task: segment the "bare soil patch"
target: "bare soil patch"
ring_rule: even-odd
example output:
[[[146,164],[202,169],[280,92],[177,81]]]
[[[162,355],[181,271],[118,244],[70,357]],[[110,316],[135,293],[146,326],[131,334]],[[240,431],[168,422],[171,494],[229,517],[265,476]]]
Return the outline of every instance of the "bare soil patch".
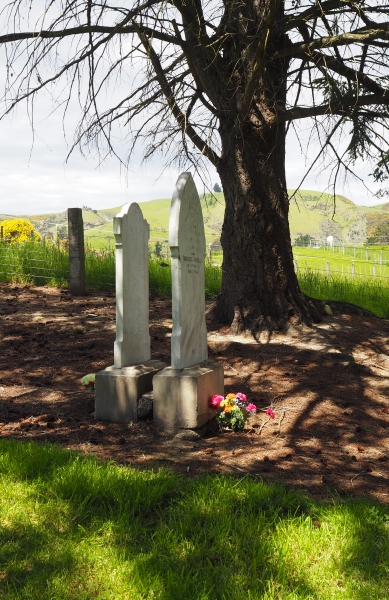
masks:
[[[325,497],[336,490],[339,494],[364,495],[389,503],[389,322],[372,316],[339,314],[325,317],[321,323],[296,335],[279,335],[267,342],[257,343],[251,337],[231,337],[228,329],[208,322],[210,358],[220,361],[225,370],[225,391],[244,392],[257,406],[258,413],[241,433],[220,433],[214,422],[205,427],[199,439],[187,440],[158,432],[151,421],[128,425],[94,421],[94,394],[80,385],[82,375],[100,370],[112,364],[115,332],[115,297],[111,294],[91,294],[84,298],[72,298],[67,290],[2,284],[0,288],[0,437],[22,440],[46,441],[139,468],[168,466],[189,476],[205,473],[233,473],[239,476],[258,477],[303,489],[316,497]],[[152,358],[170,362],[171,304],[168,300],[153,298],[150,303],[150,330],[152,342]],[[271,419],[264,413],[270,405],[275,411],[275,420]]]

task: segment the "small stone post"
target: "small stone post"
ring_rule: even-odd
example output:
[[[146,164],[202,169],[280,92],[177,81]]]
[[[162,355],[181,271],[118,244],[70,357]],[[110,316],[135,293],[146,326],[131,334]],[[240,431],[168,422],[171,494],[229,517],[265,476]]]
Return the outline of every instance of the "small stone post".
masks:
[[[68,208],[68,227],[69,249],[70,290],[71,294],[74,296],[85,296],[85,262],[84,239],[82,212],[82,208]]]

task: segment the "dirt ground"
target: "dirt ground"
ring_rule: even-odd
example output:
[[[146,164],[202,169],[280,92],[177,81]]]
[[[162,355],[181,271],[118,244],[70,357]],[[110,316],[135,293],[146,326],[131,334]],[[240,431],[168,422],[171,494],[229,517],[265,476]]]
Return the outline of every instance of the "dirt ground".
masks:
[[[0,437],[21,440],[47,441],[106,459],[141,468],[169,467],[190,477],[201,473],[230,473],[281,482],[304,490],[314,497],[326,497],[330,493],[365,495],[389,503],[389,321],[365,315],[337,314],[325,317],[321,323],[294,335],[279,335],[267,342],[257,343],[250,337],[232,337],[227,328],[208,323],[209,357],[220,362],[225,369],[225,392],[244,392],[259,412],[248,423],[243,433],[220,433],[214,421],[203,429],[199,438],[185,439],[160,432],[148,421],[128,425],[94,421],[94,393],[80,385],[82,375],[101,370],[113,363],[113,346],[115,335],[115,299],[112,294],[95,293],[83,298],[72,298],[67,290],[2,284],[0,288]],[[153,297],[150,302],[150,326],[152,358],[170,362],[171,302]],[[276,412],[272,420],[265,414],[270,405]]]

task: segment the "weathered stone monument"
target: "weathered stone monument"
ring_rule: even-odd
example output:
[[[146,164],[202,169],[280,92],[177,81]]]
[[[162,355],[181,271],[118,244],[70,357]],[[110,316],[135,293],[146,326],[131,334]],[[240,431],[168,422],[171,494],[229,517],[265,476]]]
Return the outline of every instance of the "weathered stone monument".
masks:
[[[68,208],[68,228],[69,250],[69,263],[70,285],[70,291],[73,296],[85,296],[85,262],[84,239],[82,208]]]
[[[208,360],[205,315],[205,295],[204,264],[206,249],[203,218],[199,197],[191,173],[182,173],[179,178],[174,191],[171,205],[169,227],[169,243],[171,251],[173,328],[171,342],[171,366],[158,373],[153,379],[153,419],[156,426],[168,430],[199,427],[212,417],[207,401],[211,395],[224,393],[224,378],[222,365]]]
[[[121,211],[114,219],[113,227],[115,237],[116,257],[116,339],[114,345],[114,365],[96,374],[95,382],[95,419],[118,422],[137,422],[138,414],[138,402],[143,394],[153,389],[153,376],[167,365],[159,361],[150,359],[148,249],[149,227],[137,203],[133,202],[124,206]]]

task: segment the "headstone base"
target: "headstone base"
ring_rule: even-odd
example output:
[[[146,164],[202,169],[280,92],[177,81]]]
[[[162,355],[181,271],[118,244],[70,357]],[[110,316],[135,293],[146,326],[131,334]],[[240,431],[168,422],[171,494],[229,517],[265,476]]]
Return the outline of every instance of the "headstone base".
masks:
[[[138,421],[138,401],[143,394],[152,390],[153,386],[153,377],[160,371],[166,367],[166,364],[156,360],[149,360],[142,364],[127,367],[117,368],[111,366],[97,373],[95,379],[95,419],[126,423]]]
[[[182,369],[166,368],[155,376],[153,382],[153,420],[155,426],[166,431],[176,431],[180,429],[191,429],[200,427],[213,417],[215,412],[210,410],[208,405],[209,397],[215,394],[224,395],[224,374],[223,367],[214,361],[205,361],[197,365]]]

